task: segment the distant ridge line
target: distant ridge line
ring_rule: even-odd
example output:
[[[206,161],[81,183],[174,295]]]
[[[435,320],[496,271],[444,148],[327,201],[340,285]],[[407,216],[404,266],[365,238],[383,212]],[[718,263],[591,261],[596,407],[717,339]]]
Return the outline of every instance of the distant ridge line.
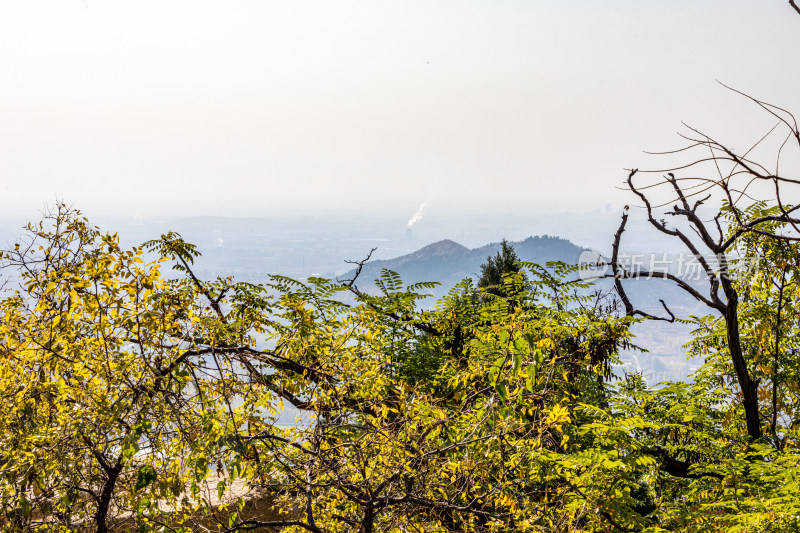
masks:
[[[481,265],[486,261],[487,257],[495,254],[500,248],[500,243],[490,243],[480,247],[470,249],[450,239],[445,239],[427,245],[415,251],[395,258],[370,261],[364,267],[359,277],[358,284],[363,288],[368,289],[373,286],[373,280],[378,277],[384,268],[398,273],[406,285],[426,281],[439,281],[442,285],[433,291],[435,296],[441,296],[463,279],[479,275]],[[568,263],[577,263],[581,253],[585,250],[566,239],[544,235],[529,237],[521,241],[509,242],[515,249],[521,261],[528,261],[543,264],[550,261],[562,261]],[[351,270],[336,277],[340,279],[351,278],[355,271]]]

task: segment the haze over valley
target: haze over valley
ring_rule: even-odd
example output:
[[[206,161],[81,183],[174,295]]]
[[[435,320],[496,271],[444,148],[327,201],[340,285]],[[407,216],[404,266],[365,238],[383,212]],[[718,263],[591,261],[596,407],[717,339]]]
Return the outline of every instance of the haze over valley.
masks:
[[[421,305],[429,305],[465,277],[477,278],[482,263],[499,249],[499,241],[506,237],[518,252],[521,260],[543,264],[549,261],[577,263],[583,251],[591,249],[609,255],[613,234],[619,223],[620,212],[607,207],[592,212],[576,213],[511,215],[497,212],[479,214],[444,212],[427,206],[412,213],[332,213],[324,216],[234,217],[107,217],[89,218],[105,231],[117,232],[124,246],[136,246],[169,231],[177,231],[189,242],[197,245],[202,255],[196,262],[195,271],[205,279],[231,275],[237,280],[258,283],[264,282],[269,274],[280,274],[299,279],[315,276],[344,279],[352,275],[352,265],[345,262],[364,259],[374,247],[375,251],[360,276],[359,285],[367,290],[374,288],[372,282],[384,268],[397,271],[406,284],[429,280],[441,283]],[[701,362],[686,359],[683,345],[689,338],[691,327],[650,322],[635,326],[636,343],[649,349],[649,353],[626,350],[619,372],[641,371],[652,382],[686,378]],[[657,279],[628,283],[641,307],[652,312],[660,312],[659,298],[665,298],[679,315],[685,318],[705,311],[675,288]],[[681,250],[673,241],[660,238],[640,219],[628,229],[624,248],[631,252],[676,252]],[[0,236],[4,243],[11,243],[19,234],[23,220],[6,218]],[[599,282],[598,288],[610,290],[610,282]]]

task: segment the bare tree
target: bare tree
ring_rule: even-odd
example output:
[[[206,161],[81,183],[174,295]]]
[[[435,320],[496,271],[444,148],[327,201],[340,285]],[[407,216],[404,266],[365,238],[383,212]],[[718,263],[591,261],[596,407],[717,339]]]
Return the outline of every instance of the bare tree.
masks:
[[[674,321],[676,317],[662,300],[667,316],[657,316],[635,308],[621,281],[636,277],[651,277],[669,280],[698,301],[721,314],[725,321],[730,357],[742,395],[748,434],[754,439],[762,436],[758,402],[759,381],[752,378],[742,349],[738,311],[739,297],[730,273],[731,260],[736,259],[736,245],[745,234],[756,234],[792,243],[800,242],[800,205],[794,205],[789,199],[796,198],[800,179],[787,176],[781,170],[781,157],[792,147],[800,154],[800,131],[794,116],[786,110],[725,86],[756,104],[776,121],[775,125],[743,154],[699,130],[687,126],[689,133],[681,135],[688,143],[685,147],[658,155],[690,155],[689,162],[663,169],[640,172],[634,168],[627,177],[627,186],[641,201],[648,221],[659,233],[679,240],[700,265],[708,290],[704,292],[680,277],[668,272],[629,271],[619,261],[620,242],[628,220],[627,207],[614,238],[612,252],[612,267],[617,291],[625,307],[627,315],[659,320]],[[767,166],[758,162],[753,154],[756,149],[763,150],[770,141],[774,142],[774,165]],[[660,178],[646,182],[638,177],[646,173],[660,174]],[[709,218],[707,205],[710,201],[717,204],[716,212]]]

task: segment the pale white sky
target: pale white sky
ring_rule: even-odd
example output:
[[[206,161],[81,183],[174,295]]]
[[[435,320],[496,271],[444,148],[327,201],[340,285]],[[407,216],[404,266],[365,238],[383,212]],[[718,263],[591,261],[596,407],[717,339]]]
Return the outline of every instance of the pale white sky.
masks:
[[[508,205],[511,210],[583,209],[630,199],[616,190],[629,166],[648,166],[642,151],[676,147],[681,119],[736,144],[754,141],[772,123],[715,83],[715,78],[774,103],[800,111],[800,92],[797,59],[800,48],[800,18],[784,0],[359,1],[173,0],[148,1],[0,0],[0,211],[32,212],[57,196],[87,209],[125,214],[170,209],[180,214],[259,215],[312,211],[322,206],[415,210],[424,201],[428,211],[447,207]]]

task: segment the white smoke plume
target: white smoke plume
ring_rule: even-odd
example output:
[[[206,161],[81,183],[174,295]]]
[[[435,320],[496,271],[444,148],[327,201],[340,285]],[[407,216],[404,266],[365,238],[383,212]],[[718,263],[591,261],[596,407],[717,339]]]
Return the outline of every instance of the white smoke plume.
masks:
[[[408,229],[412,229],[412,227],[422,219],[422,214],[425,208],[426,204],[423,203],[408,221]]]

